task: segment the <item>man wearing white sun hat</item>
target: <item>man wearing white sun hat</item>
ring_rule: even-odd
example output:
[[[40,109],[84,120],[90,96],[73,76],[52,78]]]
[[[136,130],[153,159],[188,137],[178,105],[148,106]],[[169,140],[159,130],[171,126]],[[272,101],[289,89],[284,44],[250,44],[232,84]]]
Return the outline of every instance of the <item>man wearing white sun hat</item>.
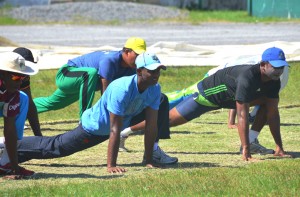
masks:
[[[16,53],[12,52],[0,53],[0,116],[4,118],[4,134],[5,142],[2,140],[5,145],[4,148],[3,155],[7,154],[9,161],[5,166],[0,166],[0,174],[5,175],[10,175],[6,178],[17,179],[32,176],[34,172],[26,169],[18,165],[17,150],[17,140],[21,140],[23,137],[23,133],[25,121],[27,116],[28,106],[28,99],[27,95],[19,90],[23,79],[27,76],[36,74],[38,70],[35,64],[29,61],[25,61],[25,59],[20,55]]]

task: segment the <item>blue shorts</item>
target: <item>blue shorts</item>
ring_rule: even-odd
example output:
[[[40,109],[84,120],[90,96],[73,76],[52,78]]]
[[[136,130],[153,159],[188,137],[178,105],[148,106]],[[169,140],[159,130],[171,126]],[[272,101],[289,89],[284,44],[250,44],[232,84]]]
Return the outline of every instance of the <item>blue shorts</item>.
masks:
[[[199,93],[197,92],[193,94],[189,97],[184,100],[177,105],[176,108],[177,110],[180,114],[182,116],[188,121],[189,121],[196,118],[209,111],[220,109],[219,107],[206,106],[199,103],[194,100],[197,99],[199,95]]]

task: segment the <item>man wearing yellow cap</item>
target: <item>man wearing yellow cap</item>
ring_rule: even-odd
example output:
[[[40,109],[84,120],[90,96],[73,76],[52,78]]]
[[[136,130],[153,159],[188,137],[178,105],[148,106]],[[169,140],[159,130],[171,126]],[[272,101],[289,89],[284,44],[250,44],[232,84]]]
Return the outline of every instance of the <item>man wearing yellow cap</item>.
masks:
[[[80,117],[85,110],[91,107],[94,97],[95,91],[100,89],[101,93],[105,91],[109,83],[118,78],[135,74],[136,70],[135,60],[138,55],[146,50],[146,44],[143,39],[136,37],[131,37],[126,42],[122,50],[118,51],[97,51],[86,54],[70,60],[58,70],[56,77],[57,90],[49,97],[43,97],[35,98],[34,102],[37,108],[38,113],[54,110],[58,110],[70,105],[78,100],[79,100],[80,109],[79,113]]]

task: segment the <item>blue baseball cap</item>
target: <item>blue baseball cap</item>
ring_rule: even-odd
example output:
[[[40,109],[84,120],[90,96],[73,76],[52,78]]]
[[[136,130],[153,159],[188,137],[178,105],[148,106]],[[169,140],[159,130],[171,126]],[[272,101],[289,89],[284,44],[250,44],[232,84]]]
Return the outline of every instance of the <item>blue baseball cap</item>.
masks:
[[[154,70],[160,67],[161,68],[165,70],[166,70],[166,66],[162,65],[160,61],[156,55],[152,53],[144,52],[137,56],[136,61],[135,59],[135,63],[138,69],[139,68],[145,68],[149,70]]]
[[[273,67],[277,67],[288,66],[288,64],[285,60],[285,55],[282,49],[274,47],[273,47],[265,50],[262,55],[262,61],[267,62],[269,62]]]

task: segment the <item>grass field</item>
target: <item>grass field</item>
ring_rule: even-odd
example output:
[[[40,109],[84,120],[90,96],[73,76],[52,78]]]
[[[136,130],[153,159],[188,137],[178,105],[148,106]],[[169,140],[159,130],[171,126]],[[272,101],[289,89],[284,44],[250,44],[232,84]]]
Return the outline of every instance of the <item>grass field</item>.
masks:
[[[107,142],[64,158],[44,160],[32,160],[21,165],[27,168],[33,170],[37,173],[33,179],[16,181],[11,181],[0,179],[0,188],[1,196],[300,196],[300,148],[299,144],[300,134],[299,116],[300,112],[299,91],[300,63],[291,63],[289,81],[287,87],[280,93],[281,98],[280,105],[282,137],[286,151],[294,155],[295,159],[287,159],[275,158],[271,155],[262,156],[256,155],[261,161],[253,163],[243,161],[238,153],[240,144],[237,130],[227,129],[227,110],[220,110],[208,113],[182,126],[171,128],[171,140],[160,140],[160,147],[171,155],[179,158],[178,164],[167,166],[161,169],[148,169],[141,165],[143,153],[143,135],[135,135],[128,138],[126,146],[132,151],[128,153],[119,152],[118,163],[129,171],[124,174],[111,175],[106,172],[106,164]],[[75,128],[78,122],[78,102],[67,108],[53,112],[49,112],[40,114],[43,134],[49,136],[59,134]],[[190,85],[203,76],[212,67],[170,67],[166,72],[162,72],[160,80],[163,92],[181,89]],[[34,97],[50,95],[55,89],[55,70],[42,71],[31,79],[33,93]],[[270,148],[275,146],[267,126],[265,126],[259,138],[260,142]],[[27,129],[24,135],[32,135],[31,129]],[[101,96],[97,94],[95,100]]]

